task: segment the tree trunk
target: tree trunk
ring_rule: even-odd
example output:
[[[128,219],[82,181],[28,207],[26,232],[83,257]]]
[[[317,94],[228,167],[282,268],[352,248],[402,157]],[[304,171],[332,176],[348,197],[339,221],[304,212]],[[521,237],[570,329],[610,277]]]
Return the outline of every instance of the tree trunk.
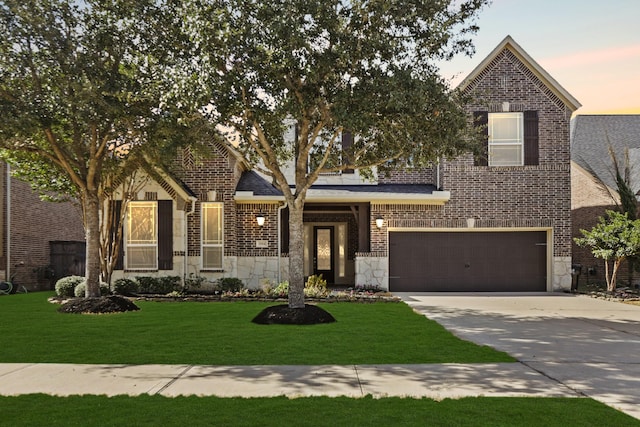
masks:
[[[304,204],[297,201],[289,204],[289,286],[288,303],[290,308],[304,308],[305,304],[304,297],[304,265],[303,214]]]
[[[86,272],[85,276],[86,282],[86,287],[85,298],[100,297],[100,287],[99,289],[101,265],[100,260],[100,223],[99,219],[100,203],[97,192],[85,191],[82,198],[85,225],[86,247]]]
[[[615,259],[614,262],[613,267],[613,271],[611,275],[611,279],[607,283],[609,292],[614,292],[616,288],[617,273],[620,265],[623,260],[624,259]]]

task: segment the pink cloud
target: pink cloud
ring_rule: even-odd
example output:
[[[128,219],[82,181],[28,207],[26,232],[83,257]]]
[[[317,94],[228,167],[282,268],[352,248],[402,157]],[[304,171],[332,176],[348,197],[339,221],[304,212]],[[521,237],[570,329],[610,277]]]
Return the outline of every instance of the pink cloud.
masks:
[[[575,67],[598,64],[603,64],[622,60],[633,59],[640,60],[640,44],[627,46],[580,52],[572,54],[548,58],[539,61],[544,68],[551,69],[568,68]]]

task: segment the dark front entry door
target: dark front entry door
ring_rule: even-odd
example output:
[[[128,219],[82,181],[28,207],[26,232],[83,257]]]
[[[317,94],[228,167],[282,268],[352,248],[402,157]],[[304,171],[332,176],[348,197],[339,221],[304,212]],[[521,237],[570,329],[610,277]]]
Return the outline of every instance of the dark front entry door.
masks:
[[[318,275],[322,274],[323,278],[330,284],[334,283],[334,226],[314,226],[314,247],[313,254],[314,274]]]

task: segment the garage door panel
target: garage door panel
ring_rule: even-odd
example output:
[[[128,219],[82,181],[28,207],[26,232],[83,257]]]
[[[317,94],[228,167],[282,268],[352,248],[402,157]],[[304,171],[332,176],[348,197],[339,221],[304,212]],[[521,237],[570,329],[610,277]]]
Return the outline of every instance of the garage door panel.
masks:
[[[393,232],[389,233],[390,251],[390,290],[395,291],[546,291],[547,258],[546,251],[546,231],[532,232]]]

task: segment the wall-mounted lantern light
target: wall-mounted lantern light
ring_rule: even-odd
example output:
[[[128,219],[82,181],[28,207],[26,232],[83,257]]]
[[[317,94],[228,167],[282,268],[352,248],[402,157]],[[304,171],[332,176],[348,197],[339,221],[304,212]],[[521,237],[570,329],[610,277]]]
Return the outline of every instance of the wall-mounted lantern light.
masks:
[[[258,226],[262,227],[263,226],[265,222],[265,218],[264,214],[260,213],[257,215],[256,216],[256,221],[258,225]]]
[[[384,223],[384,219],[380,216],[377,216],[375,220],[376,226],[378,229],[382,228]]]

